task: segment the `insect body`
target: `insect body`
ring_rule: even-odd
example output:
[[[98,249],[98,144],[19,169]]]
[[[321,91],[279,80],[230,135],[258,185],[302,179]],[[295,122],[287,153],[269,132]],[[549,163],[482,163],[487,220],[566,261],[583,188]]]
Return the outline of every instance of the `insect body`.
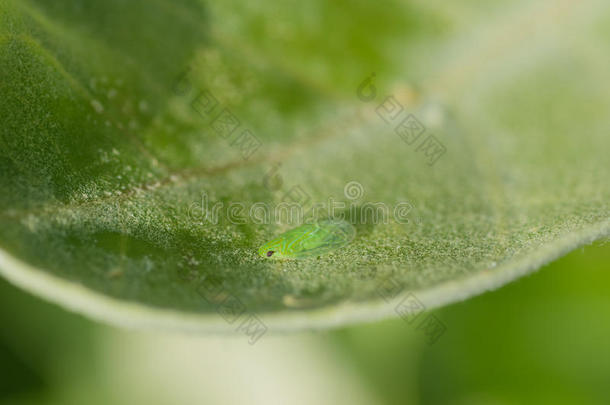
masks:
[[[325,219],[311,224],[305,224],[284,233],[266,243],[260,247],[258,251],[260,256],[273,259],[293,258],[297,259],[318,256],[339,248],[344,246],[351,242],[355,236],[355,230],[353,226],[347,222],[342,220]]]

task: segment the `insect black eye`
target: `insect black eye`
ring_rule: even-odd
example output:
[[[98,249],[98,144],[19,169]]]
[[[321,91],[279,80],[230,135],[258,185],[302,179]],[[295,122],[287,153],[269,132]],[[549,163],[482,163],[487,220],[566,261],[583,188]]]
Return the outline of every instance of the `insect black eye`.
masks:
[[[271,257],[273,255],[274,251],[270,251],[272,250],[269,251],[266,253],[267,257]]]

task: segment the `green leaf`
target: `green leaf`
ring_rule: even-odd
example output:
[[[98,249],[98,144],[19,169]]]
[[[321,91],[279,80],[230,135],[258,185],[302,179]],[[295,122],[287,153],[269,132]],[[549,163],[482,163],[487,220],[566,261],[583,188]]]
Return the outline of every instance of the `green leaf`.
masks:
[[[484,10],[467,1],[450,5],[434,1],[377,5],[370,2],[206,3],[195,1],[0,1],[0,270],[11,282],[72,309],[117,324],[196,330],[235,330],[253,315],[271,329],[324,327],[391,316],[406,292],[412,292],[427,309],[498,287],[578,247],[610,234],[608,165],[610,88],[607,26],[610,6],[600,1],[564,3],[560,8],[550,1],[489,4]],[[290,197],[300,199],[306,209],[332,201],[345,203],[344,217],[354,223],[358,235],[348,246],[312,260],[269,261],[257,255],[258,246],[298,224],[272,220],[260,224],[248,211],[255,203],[273,207]],[[422,136],[408,145],[378,113],[387,96],[394,96],[404,109],[399,119],[411,114],[426,128]],[[234,133],[225,134],[214,120],[226,108],[240,123]],[[433,165],[422,143],[431,134],[446,151]],[[367,207],[374,203],[389,207],[388,221],[374,221]],[[369,102],[358,87],[374,72],[375,98]],[[223,204],[216,223],[202,213],[204,203]],[[231,219],[230,203],[244,203],[239,222]],[[392,214],[397,207],[410,208],[398,221]],[[246,138],[261,144],[256,150],[247,147]]]

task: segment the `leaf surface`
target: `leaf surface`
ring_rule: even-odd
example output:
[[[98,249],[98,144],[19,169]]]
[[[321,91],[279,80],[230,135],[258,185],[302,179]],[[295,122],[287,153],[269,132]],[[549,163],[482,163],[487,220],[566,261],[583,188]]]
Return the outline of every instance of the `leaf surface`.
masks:
[[[0,1],[0,270],[10,281],[67,307],[103,320],[126,325],[197,330],[233,330],[251,314],[273,329],[319,328],[398,315],[396,307],[406,292],[413,292],[426,308],[453,302],[504,284],[581,245],[608,236],[610,94],[608,40],[609,5],[599,1],[490,3],[483,11],[467,1],[449,5],[438,2],[391,2],[383,7],[369,2],[239,3],[235,2],[159,1],[5,1]],[[269,261],[257,255],[258,246],[299,223],[257,218],[253,206],[275,207],[285,201],[297,201],[306,212],[316,205],[342,204],[341,214],[356,225],[357,236],[347,247],[308,261]],[[425,129],[422,135],[399,136],[395,127],[410,113]],[[374,72],[375,93],[369,102],[357,89]],[[445,151],[437,160],[424,145],[435,140]],[[387,207],[386,220],[374,220],[372,206]],[[238,202],[244,209],[229,211]]]

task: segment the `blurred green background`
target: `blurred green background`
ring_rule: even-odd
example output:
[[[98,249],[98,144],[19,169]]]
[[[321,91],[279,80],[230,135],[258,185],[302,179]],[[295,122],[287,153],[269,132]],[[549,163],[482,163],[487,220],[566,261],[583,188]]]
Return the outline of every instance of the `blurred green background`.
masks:
[[[96,323],[42,301],[0,281],[0,316],[3,325],[0,336],[0,399],[3,404],[135,404],[251,403],[450,404],[610,404],[610,300],[607,287],[610,280],[610,244],[601,242],[575,251],[535,273],[496,291],[435,311],[435,315],[445,323],[447,330],[435,344],[428,345],[421,331],[399,319],[323,332],[279,335],[268,333],[251,347],[244,336],[189,336],[117,329]]]

